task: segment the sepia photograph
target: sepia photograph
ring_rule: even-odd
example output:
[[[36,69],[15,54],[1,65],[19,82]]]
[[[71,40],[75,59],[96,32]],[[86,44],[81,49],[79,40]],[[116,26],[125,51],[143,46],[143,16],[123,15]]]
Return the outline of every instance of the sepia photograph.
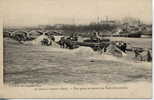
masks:
[[[152,0],[2,0],[1,2],[3,14],[3,62],[3,85],[16,88],[21,87],[51,86],[69,85],[74,86],[84,86],[88,85],[97,86],[101,86],[101,84],[107,84],[102,88],[107,90],[114,89],[121,89],[113,85],[118,85],[133,84],[134,87],[141,83],[143,86],[148,87],[146,93],[143,98],[150,98],[152,93],[152,20]],[[108,96],[94,96],[90,98],[110,98],[109,94]],[[142,98],[142,95],[128,95],[132,98]],[[118,97],[118,98],[123,97],[122,95],[111,96],[111,98]],[[109,83],[111,87],[106,87]],[[145,91],[141,87],[140,91]],[[129,87],[125,87],[126,91]],[[128,99],[130,97],[124,96]],[[81,98],[79,96],[75,98]]]

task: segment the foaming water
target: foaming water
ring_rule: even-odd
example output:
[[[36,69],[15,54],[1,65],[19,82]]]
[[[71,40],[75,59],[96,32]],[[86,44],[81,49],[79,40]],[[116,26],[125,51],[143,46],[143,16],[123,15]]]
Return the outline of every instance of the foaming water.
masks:
[[[61,38],[62,37],[64,36],[55,36],[54,37],[56,42],[60,40]]]
[[[41,46],[41,45],[39,46],[35,44],[37,50],[44,51],[51,51],[60,52],[67,53],[69,55],[79,56],[82,57],[86,57],[86,59],[93,60],[111,61],[119,62],[122,63],[129,64],[131,66],[136,66],[141,67],[150,68],[152,67],[152,63],[150,62],[143,62],[134,60],[134,59],[132,56],[131,59],[128,59],[128,55],[124,55],[123,57],[118,57],[111,55],[109,55],[105,53],[101,54],[97,52],[93,51],[93,49],[89,47],[80,46],[79,48],[70,50],[71,49],[68,49],[60,48],[58,44],[55,42],[51,42],[53,43],[52,46]],[[27,42],[25,43],[23,44],[30,44],[34,46],[33,42]]]
[[[137,61],[133,59],[135,58],[131,57],[131,59],[128,59],[128,55],[126,55],[122,57],[118,57],[111,55],[105,53],[101,54],[98,52],[93,51],[93,49],[89,47],[80,46],[79,48],[70,50],[71,49],[67,49],[61,48],[57,46],[52,46],[46,47],[44,46],[42,50],[45,51],[53,51],[67,53],[68,55],[72,55],[76,56],[85,57],[87,59],[92,60],[96,60],[109,61],[113,61],[122,63],[129,64],[133,66],[146,67],[150,68],[152,65],[152,63],[151,62]],[[42,46],[41,47],[42,49]]]
[[[81,56],[92,56],[97,55],[97,52],[94,52],[92,48],[88,47],[82,47],[82,46],[78,48],[74,49],[71,49],[61,48],[58,46],[36,46],[40,49],[38,50],[49,51],[53,51],[67,53],[76,55]]]
[[[137,61],[133,59],[133,56],[131,60],[126,57],[128,56],[122,57],[116,57],[112,55],[103,54],[101,55],[95,55],[91,57],[87,58],[93,60],[100,60],[104,61],[102,60],[109,61],[113,61],[127,64],[131,66],[135,66],[138,67],[136,66],[141,67],[151,68],[152,67],[152,63],[150,62]]]
[[[88,56],[93,56],[97,55],[97,52],[94,52],[92,48],[88,47],[84,47],[82,46],[78,48],[71,51],[71,53],[72,53],[78,56],[85,56],[90,57]]]
[[[4,76],[5,83],[16,84],[28,83],[45,84],[58,84],[62,83],[73,84],[84,84],[91,83],[89,84],[110,83],[120,83],[129,82],[144,81],[151,82],[152,73],[151,70],[151,63],[145,62],[135,62],[131,57],[132,53],[128,52],[126,56],[121,57],[117,57],[110,55],[104,54],[106,53],[101,54],[98,52],[93,51],[93,49],[88,47],[82,47],[82,46],[76,49],[71,49],[73,50],[61,48],[54,46],[31,45],[19,44],[13,41],[7,41],[7,44],[5,41],[5,55],[4,59],[5,67],[5,78]]]
[[[145,67],[148,68],[152,67],[152,63],[150,62],[148,62],[138,61],[134,60],[133,56],[131,59],[128,59],[128,55],[126,55],[122,57],[118,57],[111,55],[109,55],[105,53],[101,54],[98,52],[93,51],[93,49],[89,47],[84,47],[82,46],[76,49],[71,50],[67,49],[57,48],[52,48],[52,50],[57,51],[63,51],[61,52],[67,53],[72,55],[72,54],[76,56],[86,57],[86,59],[95,60],[100,60],[105,61],[103,60],[108,61],[113,61],[122,63],[129,64],[133,66]]]

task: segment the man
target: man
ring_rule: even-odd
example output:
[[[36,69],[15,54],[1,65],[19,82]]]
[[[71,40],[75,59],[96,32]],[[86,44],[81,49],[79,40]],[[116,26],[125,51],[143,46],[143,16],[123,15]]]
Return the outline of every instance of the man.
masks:
[[[124,43],[122,47],[124,53],[125,51],[126,53],[127,44],[128,43]]]
[[[65,37],[61,37],[60,41],[59,42],[61,48],[65,48]]]
[[[74,41],[78,41],[78,34],[76,33],[72,33],[70,37],[71,40]]]
[[[135,54],[135,58],[136,58],[140,55],[140,51],[138,49],[134,48],[134,50],[133,50]]]
[[[149,49],[147,52],[147,61],[150,62],[152,61],[152,57]]]
[[[42,45],[46,45],[47,46],[52,45],[52,43],[49,39],[45,38],[41,41]]]

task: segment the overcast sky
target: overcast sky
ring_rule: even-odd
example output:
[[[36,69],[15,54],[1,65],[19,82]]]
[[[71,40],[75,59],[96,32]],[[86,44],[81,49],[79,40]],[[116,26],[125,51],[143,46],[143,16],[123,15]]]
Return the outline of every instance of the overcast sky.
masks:
[[[83,24],[88,23],[91,21],[95,21],[99,15],[100,18],[105,18],[105,16],[107,16],[112,19],[120,19],[124,17],[130,17],[139,18],[143,21],[149,23],[151,22],[152,18],[152,13],[151,15],[152,10],[152,6],[151,0],[1,0],[0,2],[1,2],[3,10],[3,21],[5,25],[14,26],[21,26],[45,24],[70,24],[74,23],[77,24]]]

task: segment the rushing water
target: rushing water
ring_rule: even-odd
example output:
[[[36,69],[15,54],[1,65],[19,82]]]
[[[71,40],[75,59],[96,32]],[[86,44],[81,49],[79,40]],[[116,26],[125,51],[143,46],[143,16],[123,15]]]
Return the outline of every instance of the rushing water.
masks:
[[[22,84],[27,83],[34,84],[32,83],[39,84],[59,84],[63,83],[76,84],[83,84],[90,83],[88,84],[110,83],[120,83],[127,82],[142,81],[146,81],[151,82],[152,72],[151,63],[143,62],[136,62],[128,57],[127,56],[129,56],[129,54],[125,57],[119,58],[114,57],[114,56],[102,54],[101,56],[99,53],[95,52],[90,48],[86,47],[81,47],[77,49],[71,50],[58,48],[56,47],[52,47],[33,45],[25,45],[19,44],[19,43],[12,40],[5,40],[4,47],[4,82],[8,84]]]

